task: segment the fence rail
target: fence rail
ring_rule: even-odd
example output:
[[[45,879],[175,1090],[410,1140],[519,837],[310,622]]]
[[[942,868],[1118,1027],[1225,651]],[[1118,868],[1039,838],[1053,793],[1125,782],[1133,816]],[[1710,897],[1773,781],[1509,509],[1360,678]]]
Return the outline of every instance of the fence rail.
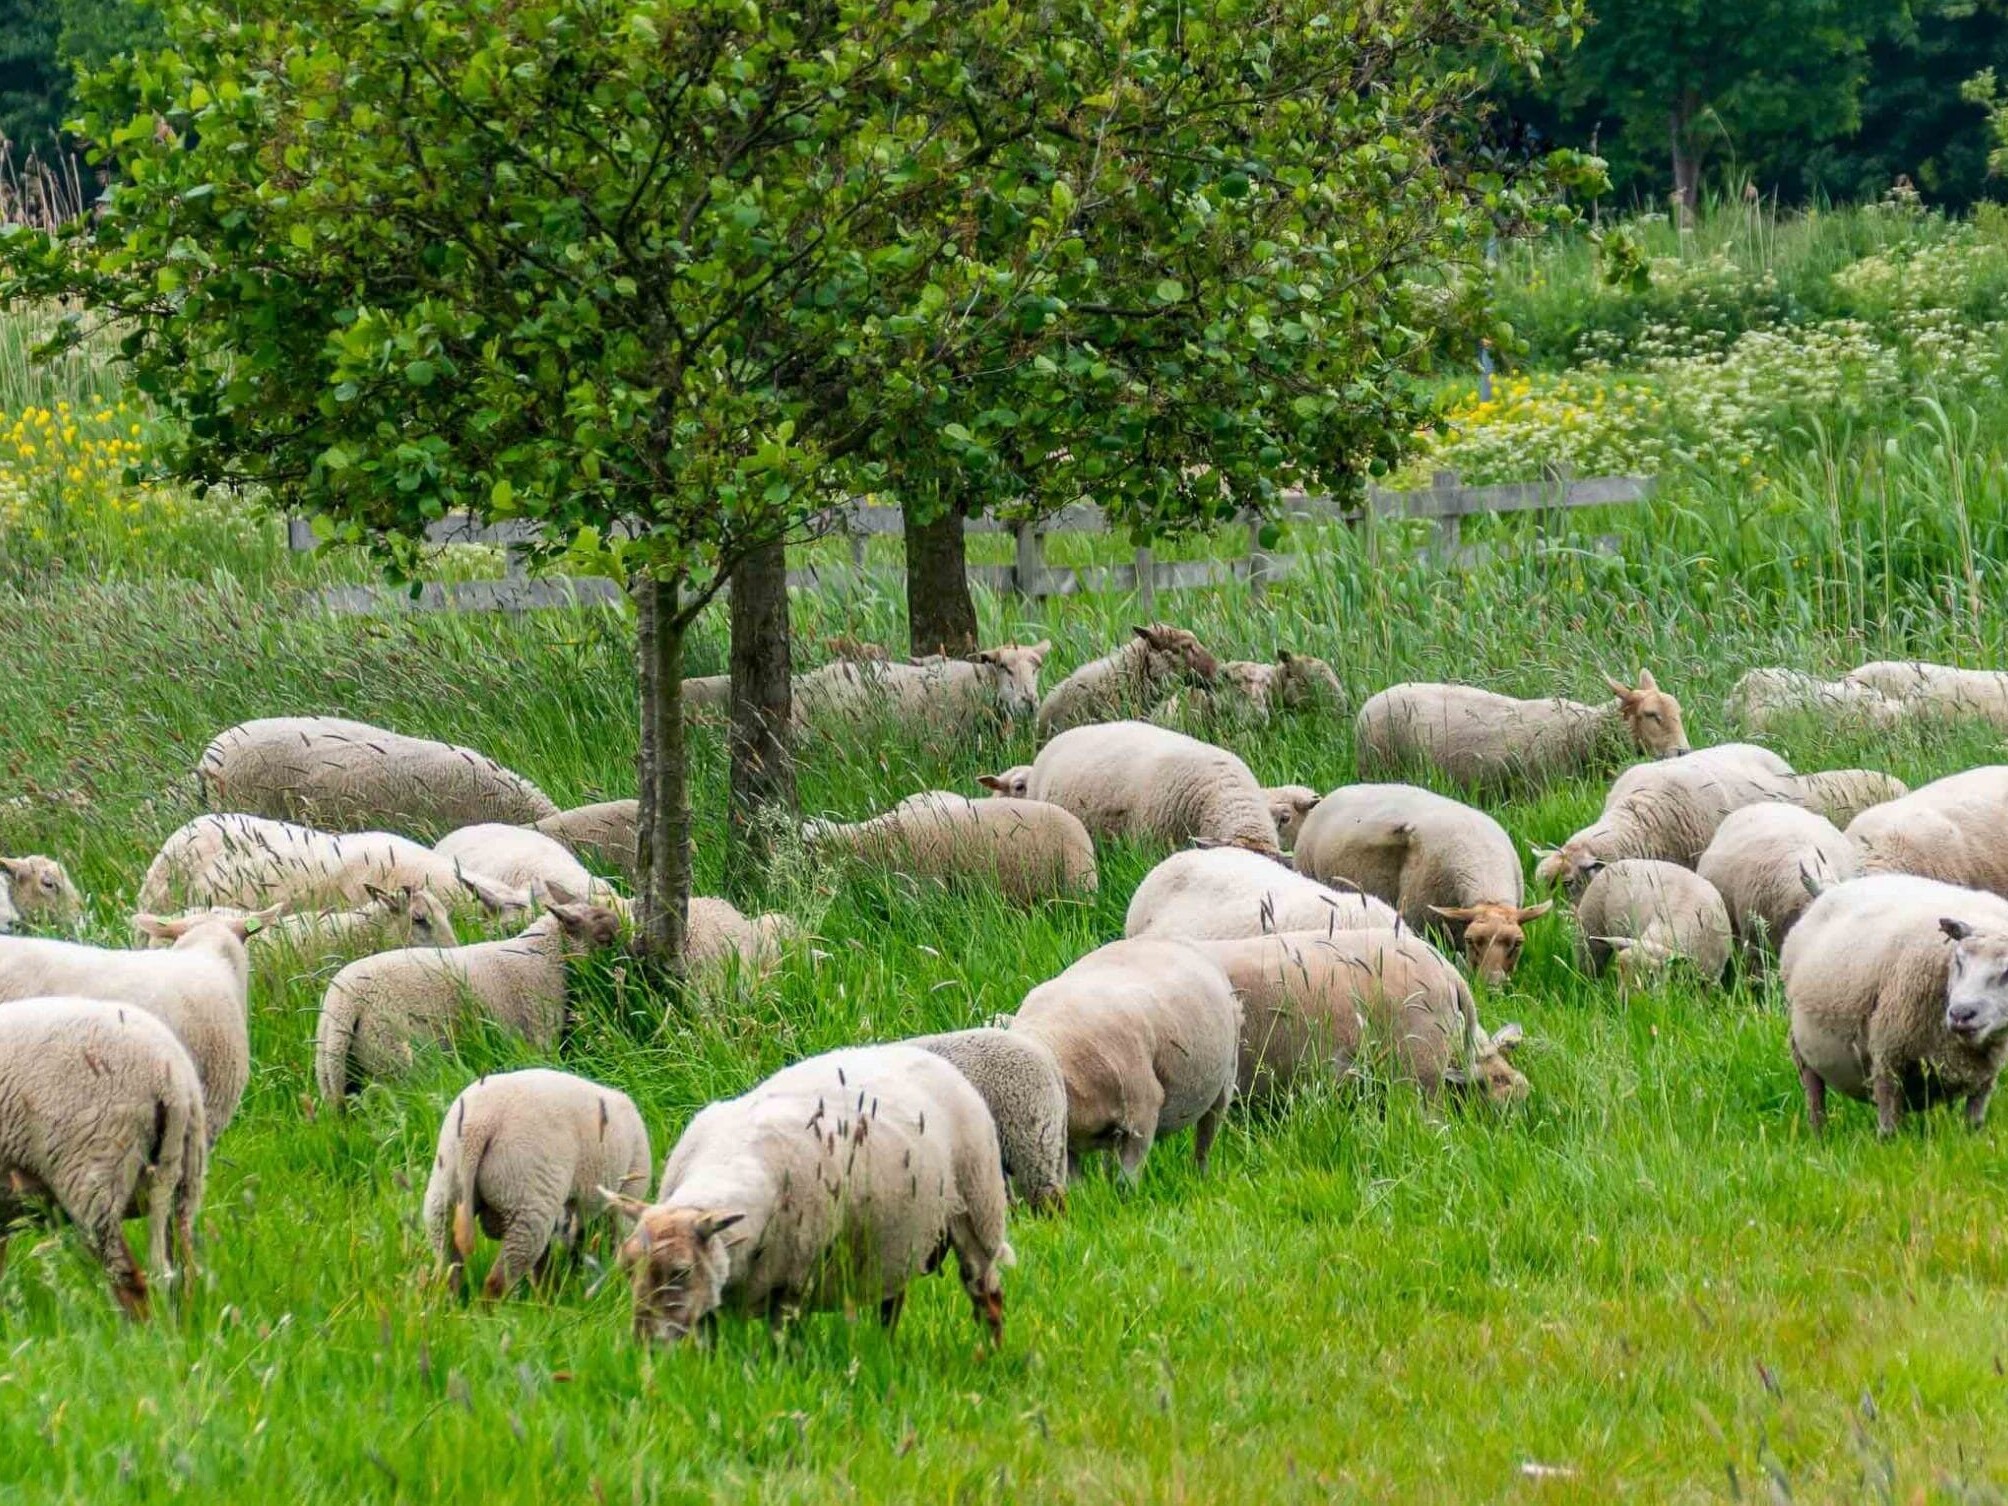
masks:
[[[1099,508],[1077,504],[1036,522],[1015,524],[981,517],[964,522],[968,535],[1012,535],[1016,552],[1012,565],[969,565],[971,582],[1030,600],[1099,592],[1135,592],[1148,612],[1156,593],[1245,581],[1255,593],[1295,572],[1300,556],[1264,550],[1261,535],[1270,521],[1356,524],[1421,519],[1434,523],[1428,551],[1447,565],[1463,558],[1461,526],[1464,517],[1644,503],[1654,494],[1652,478],[1608,477],[1577,479],[1558,473],[1541,482],[1475,487],[1462,485],[1454,472],[1437,472],[1428,488],[1396,492],[1370,486],[1362,505],[1347,506],[1331,498],[1287,493],[1272,514],[1247,518],[1249,545],[1245,557],[1158,563],[1149,546],[1139,546],[1130,564],[1084,567],[1054,567],[1045,562],[1045,541],[1053,534],[1104,535],[1112,530]],[[536,523],[516,519],[488,525],[461,514],[434,523],[426,529],[429,543],[497,545],[509,552],[507,579],[421,586],[417,594],[373,586],[336,587],[319,592],[319,605],[335,614],[405,611],[512,611],[615,602],[622,594],[615,582],[593,578],[528,578],[519,553],[539,537]],[[904,521],[899,508],[861,504],[838,513],[833,531],[850,538],[851,564],[789,570],[789,587],[810,592],[865,570],[869,539],[902,534]],[[311,553],[321,544],[305,519],[289,523],[290,548]]]

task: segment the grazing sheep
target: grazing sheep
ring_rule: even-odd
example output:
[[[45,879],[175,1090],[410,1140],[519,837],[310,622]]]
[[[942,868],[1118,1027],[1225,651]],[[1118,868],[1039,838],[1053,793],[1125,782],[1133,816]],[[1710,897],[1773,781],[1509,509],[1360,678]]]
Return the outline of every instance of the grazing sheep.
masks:
[[[965,658],[934,657],[907,663],[834,662],[797,680],[794,705],[798,726],[824,718],[862,720],[889,716],[900,724],[937,730],[971,728],[1000,720],[1008,723],[1032,717],[1039,707],[1038,677],[1051,643],[1045,641],[1029,646],[1009,644],[983,649]]]
[[[450,1043],[459,1024],[469,1018],[487,1019],[514,1031],[539,1048],[555,1047],[566,1024],[566,963],[619,943],[622,921],[614,911],[600,907],[549,902],[546,913],[515,938],[452,949],[415,948],[381,953],[351,963],[336,974],[326,990],[316,1028],[315,1073],[323,1099],[338,1107],[351,1085],[410,1072],[414,1042]]]
[[[1793,719],[1816,716],[1825,724],[1884,730],[1894,726],[1904,718],[1904,705],[1868,684],[1848,678],[1826,682],[1798,671],[1779,668],[1751,669],[1740,678],[1732,694],[1732,711],[1739,724],[1752,733],[1766,733]]]
[[[962,878],[996,885],[1012,902],[1028,903],[1058,895],[1095,892],[1098,882],[1093,842],[1080,820],[1057,804],[1000,797],[977,801],[950,792],[932,791],[911,796],[880,816],[850,825],[814,820],[802,826],[804,840],[812,849],[844,851],[916,878],[945,881]]]
[[[1859,666],[1846,679],[1870,688],[1898,703],[1903,712],[1935,714],[1950,718],[1973,718],[2008,728],[2008,672],[1968,669],[1917,661],[1876,661]]]
[[[1633,766],[1614,782],[1598,819],[1569,838],[1560,849],[1537,849],[1536,878],[1545,883],[1560,883],[1573,896],[1579,896],[1598,866],[1625,858],[1651,858],[1693,868],[1722,821],[1731,811],[1766,802],[1800,805],[1804,798],[1794,775],[1770,771],[1781,759],[1748,745],[1727,745],[1667,760]]]
[[[233,917],[200,914],[170,923],[142,913],[133,922],[145,934],[171,942],[170,950],[119,950],[40,938],[0,937],[0,1014],[19,1000],[59,996],[90,997],[131,1006],[160,1020],[183,1045],[199,1073],[208,1135],[212,1144],[233,1119],[250,1077],[247,932],[270,919],[270,914]]]
[[[47,856],[34,855],[17,858],[0,857],[0,889],[11,903],[12,914],[20,922],[72,925],[82,917],[82,898],[61,863]],[[8,928],[4,923],[5,911],[0,909],[0,931]]]
[[[1113,1149],[1124,1176],[1134,1181],[1156,1140],[1194,1125],[1195,1158],[1202,1171],[1233,1094],[1242,1010],[1222,969],[1195,947],[1180,941],[1147,938],[1115,942],[1097,949],[1027,995],[1008,1028],[1043,1043],[1059,1062],[1067,1087],[1069,1168],[1090,1152]]]
[[[1578,904],[1577,913],[1583,964],[1600,974],[1615,954],[1620,976],[1627,984],[1641,983],[1677,958],[1688,958],[1705,979],[1719,981],[1730,963],[1733,933],[1728,911],[1716,887],[1687,867],[1653,859],[1622,859],[1597,866]]]
[[[1928,783],[1907,795],[1864,811],[1845,830],[1861,851],[1861,872],[1910,874],[2008,896],[2008,764],[1973,769]]]
[[[796,1063],[737,1099],[711,1104],[693,1119],[667,1158],[655,1204],[619,1198],[619,1208],[639,1225],[621,1248],[620,1263],[633,1274],[636,1338],[665,1344],[680,1341],[722,1306],[777,1318],[793,1310],[875,1302],[887,1327],[896,1326],[908,1283],[953,1247],[964,1287],[994,1343],[1002,1342],[1003,1296],[999,1271],[1016,1260],[1006,1239],[1006,1198],[996,1126],[975,1087],[947,1061],[918,1047],[891,1045],[841,1050]]]
[[[1399,926],[1399,915],[1383,901],[1355,891],[1341,891],[1304,876],[1276,858],[1234,847],[1193,849],[1173,854],[1151,870],[1134,893],[1126,917],[1126,937],[1154,936],[1189,940],[1238,938],[1289,932],[1323,932]]]
[[[1134,639],[1104,656],[1078,668],[1048,693],[1038,708],[1038,729],[1042,739],[1079,726],[1141,712],[1158,704],[1181,684],[1213,685],[1219,673],[1219,663],[1191,632],[1161,624],[1133,628]]]
[[[652,1168],[650,1142],[638,1109],[626,1094],[571,1074],[547,1069],[529,1069],[482,1078],[464,1090],[447,1110],[423,1207],[425,1223],[442,1272],[457,1292],[464,1290],[466,1261],[473,1252],[476,1225],[502,1245],[483,1285],[484,1297],[501,1298],[528,1272],[542,1267],[554,1237],[575,1246],[587,1222],[608,1209],[601,1187],[624,1193],[645,1193]]]
[[[582,899],[617,909],[624,902],[606,882],[593,876],[559,840],[530,827],[483,823],[455,830],[434,845],[434,852],[465,870],[479,873],[489,879],[534,892],[540,885],[560,898]]]
[[[1909,787],[1899,779],[1879,771],[1863,769],[1839,769],[1796,775],[1794,781],[1804,805],[1842,829],[1863,812],[1877,805],[1901,798],[1909,792]]]
[[[278,918],[248,930],[247,946],[253,954],[284,948],[307,958],[385,950],[394,947],[454,947],[460,944],[445,906],[426,891],[403,888],[390,891],[371,890],[371,902],[360,910],[303,912]],[[245,917],[249,913],[235,907],[217,907],[172,918],[170,925],[189,923],[206,916],[226,920]],[[172,935],[139,931],[141,945],[157,949],[173,946]]]
[[[1271,816],[1276,825],[1280,844],[1285,851],[1293,849],[1305,820],[1323,798],[1316,790],[1298,784],[1265,788]]]
[[[1337,706],[1343,702],[1343,690],[1336,674],[1324,660],[1284,650],[1275,664],[1234,660],[1219,664],[1213,690],[1179,691],[1160,705],[1151,719],[1159,721],[1177,720],[1189,712],[1201,716],[1238,716],[1254,722],[1265,722],[1276,709],[1298,710],[1321,705]]]
[[[277,905],[290,912],[335,904],[359,909],[369,902],[373,891],[424,890],[449,903],[466,892],[503,920],[527,914],[533,902],[528,890],[496,880],[403,837],[383,832],[336,834],[248,815],[224,814],[198,817],[171,834],[147,871],[139,893],[139,908],[158,912],[175,906],[254,907]]]
[[[905,1042],[944,1058],[966,1077],[986,1102],[998,1130],[1004,1174],[1022,1199],[1035,1211],[1050,1207],[1064,1209],[1067,1163],[1067,1102],[1065,1078],[1051,1051],[1028,1034],[989,1027],[916,1038]]]
[[[724,899],[694,896],[689,901],[685,959],[693,971],[715,970],[728,966],[736,958],[739,964],[756,972],[765,972],[779,963],[784,944],[801,934],[793,918],[777,912],[749,918]]]
[[[1468,787],[1506,787],[1543,784],[1617,757],[1620,746],[1634,746],[1652,759],[1684,754],[1689,748],[1678,700],[1658,688],[1651,672],[1641,671],[1636,689],[1607,679],[1616,699],[1606,707],[1564,699],[1521,700],[1463,685],[1410,683],[1394,686],[1369,698],[1356,718],[1356,744],[1361,778],[1418,768],[1431,769],[1453,782]]]
[[[1850,880],[1859,873],[1860,854],[1854,843],[1826,818],[1811,811],[1780,804],[1765,804],[1738,809],[1724,819],[1697,864],[1697,874],[1718,890],[1738,937],[1749,950],[1775,952],[1819,889]]]
[[[638,875],[637,844],[639,800],[625,799],[598,803],[565,811],[537,822],[535,829],[565,845],[574,855],[593,857],[616,868],[632,884]]]
[[[144,1320],[150,1311],[147,1281],[121,1226],[128,1215],[143,1212],[148,1222],[148,1267],[158,1280],[167,1273],[172,1226],[185,1280],[194,1275],[193,1230],[203,1195],[208,1139],[197,1069],[168,1027],[139,1009],[100,1000],[54,996],[22,1001],[0,1010],[0,1270],[4,1270],[9,1228],[43,1198],[54,1202],[76,1226],[111,1279],[115,1296],[129,1317]]]
[[[1816,1132],[1824,1128],[1828,1089],[1876,1104],[1879,1134],[1894,1134],[1901,1113],[1964,1097],[1967,1122],[1979,1127],[2008,1050],[2008,903],[1992,894],[1907,875],[1877,875],[1834,886],[1815,899],[1785,942],[1780,967],[1791,1012],[1790,1044],[1804,1089],[1809,1123]]]
[[[999,797],[1024,800],[1028,798],[1033,769],[1033,765],[1021,765],[1012,767],[999,774],[978,776],[977,782],[989,797]]]
[[[531,823],[557,813],[557,806],[531,782],[475,750],[404,735],[364,723],[330,717],[283,717],[246,722],[216,736],[196,767],[211,809],[346,829],[390,826],[440,831],[485,821]]]
[[[1047,742],[1032,766],[1028,784],[1029,797],[1069,809],[1096,837],[1132,836],[1157,839],[1179,845],[1196,840],[1243,846],[1262,853],[1281,851],[1267,795],[1242,760],[1227,750],[1145,722],[1128,721],[1074,727]],[[985,784],[1000,792],[1001,780]]]
[[[1411,929],[1442,931],[1465,956],[1474,973],[1492,985],[1502,984],[1517,965],[1524,943],[1524,924],[1549,913],[1553,901],[1523,907],[1523,873],[1511,838],[1497,822],[1481,811],[1419,787],[1395,784],[1365,784],[1342,787],[1328,795],[1308,817],[1295,847],[1297,870],[1322,882],[1344,881],[1394,906]]]
[[[699,717],[729,710],[731,702],[731,675],[721,674],[685,678],[681,683],[682,702],[687,713]]]

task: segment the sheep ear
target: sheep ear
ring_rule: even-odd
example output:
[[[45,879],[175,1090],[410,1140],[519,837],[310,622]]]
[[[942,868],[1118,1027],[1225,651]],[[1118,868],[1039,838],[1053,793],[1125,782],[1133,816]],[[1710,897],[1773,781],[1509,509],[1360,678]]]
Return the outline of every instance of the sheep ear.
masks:
[[[1632,950],[1637,944],[1635,938],[1619,936],[1592,937],[1591,939],[1609,947],[1613,951],[1620,953]]]
[[[649,1206],[645,1201],[603,1186],[597,1186],[595,1190],[604,1199],[606,1207],[638,1222]]]
[[[1502,1055],[1509,1055],[1525,1041],[1523,1026],[1518,1023],[1508,1023],[1490,1036],[1489,1043],[1490,1047]]]
[[[365,892],[372,902],[383,905],[395,913],[406,913],[409,909],[412,890],[408,887],[390,890],[385,890],[367,882],[364,886]]]
[[[566,931],[575,934],[582,932],[589,918],[589,908],[576,903],[547,900],[544,905],[547,911],[558,918]]]
[[[1973,928],[1969,923],[1950,917],[1944,917],[1939,920],[1939,927],[1944,935],[1955,942],[1963,941],[1973,935]]]
[[[1461,1089],[1470,1087],[1473,1079],[1465,1068],[1457,1066],[1447,1066],[1443,1072],[1443,1082],[1448,1086]]]
[[[585,897],[574,893],[568,887],[554,880],[538,880],[533,886],[533,894],[540,884],[543,892],[542,897],[547,904],[553,901],[561,904],[572,905],[579,904]]]
[[[709,1240],[742,1221],[746,1215],[742,1212],[719,1215],[708,1215],[700,1219],[696,1225],[694,1231],[699,1240]]]
[[[1543,917],[1553,909],[1554,901],[1548,900],[1535,905],[1521,908],[1515,912],[1515,920],[1522,924]]]
[[[1292,652],[1286,649],[1277,649],[1277,663],[1287,666],[1295,660]]]
[[[1641,668],[1639,672],[1638,683],[1638,690],[1649,692],[1656,692],[1658,687],[1654,677],[1649,669]]]
[[[268,926],[282,914],[284,908],[283,904],[274,904],[264,909],[231,919],[227,924],[240,941],[245,941]]]
[[[149,913],[137,913],[132,918],[132,923],[137,932],[156,939],[171,940],[179,938],[187,928],[185,920],[168,921]]]
[[[462,870],[456,870],[460,882],[484,907],[492,911],[512,909],[527,909],[533,901],[528,891]]]
[[[11,878],[22,877],[26,871],[26,865],[24,860],[0,857],[0,872]]]
[[[1133,625],[1132,629],[1134,636],[1154,645],[1158,639],[1152,627],[1137,625]]]
[[[1043,639],[1024,651],[1033,656],[1037,661],[1042,662],[1050,654],[1052,646],[1050,639]]]
[[[1454,922],[1467,922],[1475,918],[1478,912],[1475,907],[1449,907],[1430,905],[1427,907],[1431,913],[1442,919]]]
[[[1008,782],[1000,776],[992,775],[979,775],[976,781],[981,787],[995,792],[1002,793],[1008,790]]]

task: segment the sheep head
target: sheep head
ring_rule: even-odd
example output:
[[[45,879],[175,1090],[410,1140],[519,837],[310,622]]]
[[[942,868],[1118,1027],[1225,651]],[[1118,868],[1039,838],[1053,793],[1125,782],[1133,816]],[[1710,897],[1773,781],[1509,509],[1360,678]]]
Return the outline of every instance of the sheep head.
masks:
[[[1524,1042],[1524,1031],[1518,1023],[1508,1023],[1490,1036],[1480,1029],[1475,1039],[1473,1055],[1468,1068],[1453,1068],[1446,1075],[1446,1083],[1495,1107],[1507,1107],[1525,1100],[1531,1090],[1528,1081],[1512,1064],[1509,1058]]]
[[[547,892],[545,903],[548,913],[557,919],[563,931],[568,948],[584,953],[615,947],[621,943],[624,929],[623,919],[619,912],[609,907],[586,903],[568,903],[556,896],[564,892],[554,886]]]
[[[1021,765],[1008,769],[1001,774],[979,776],[976,782],[991,795],[1019,799],[1029,798],[1029,783],[1033,766]]]
[[[630,1273],[634,1300],[634,1334],[639,1342],[670,1345],[689,1337],[699,1324],[720,1306],[730,1270],[730,1258],[724,1234],[745,1217],[740,1213],[654,1206],[601,1187],[609,1208],[633,1222],[635,1228],[619,1249],[619,1266]]]
[[[1947,917],[1939,921],[1940,930],[1953,944],[1947,975],[1945,1027],[1965,1044],[1981,1046],[2008,1027],[2008,933],[1980,929],[1967,922]]]
[[[1145,645],[1148,677],[1154,680],[1187,680],[1210,686],[1216,681],[1220,671],[1219,662],[1190,631],[1162,624],[1133,627],[1134,636]]]
[[[1036,644],[1025,646],[1012,643],[980,650],[968,657],[968,662],[977,666],[984,681],[996,696],[1002,711],[1011,718],[1036,716],[1039,702],[1039,674],[1051,647],[1050,640],[1042,640]]]
[[[1641,669],[1637,687],[1629,687],[1606,676],[1607,684],[1617,698],[1619,711],[1639,749],[1651,758],[1668,758],[1692,751],[1685,732],[1680,704],[1672,695],[1660,690],[1650,671]]]
[[[0,886],[7,891],[13,914],[23,920],[43,916],[64,923],[72,923],[81,917],[82,898],[59,861],[46,856],[34,855],[20,858],[0,857]]]
[[[1600,831],[1593,827],[1578,833],[1558,848],[1530,847],[1537,860],[1535,875],[1537,882],[1562,887],[1572,900],[1579,900],[1590,882],[1608,861],[1597,851]]]
[[[1524,925],[1547,914],[1553,907],[1552,900],[1528,907],[1493,902],[1464,907],[1429,907],[1432,914],[1449,924],[1459,935],[1459,943],[1473,974],[1490,986],[1502,986],[1514,971],[1524,946]]]
[[[1298,834],[1305,820],[1322,799],[1318,792],[1306,786],[1281,786],[1264,790],[1271,815],[1276,825],[1281,847],[1286,850],[1293,849]]]
[[[1342,686],[1335,672],[1325,661],[1312,656],[1295,654],[1287,650],[1279,650],[1275,674],[1272,683],[1272,694],[1280,705],[1293,709],[1322,704],[1338,704],[1344,699]]]

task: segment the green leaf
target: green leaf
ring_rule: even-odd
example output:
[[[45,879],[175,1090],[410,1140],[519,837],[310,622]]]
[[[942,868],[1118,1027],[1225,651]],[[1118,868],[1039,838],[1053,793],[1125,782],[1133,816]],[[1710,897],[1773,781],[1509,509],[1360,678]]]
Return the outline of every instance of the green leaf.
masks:
[[[1155,298],[1160,302],[1167,304],[1179,302],[1185,297],[1185,289],[1182,283],[1175,279],[1166,278],[1157,282],[1153,291]]]

